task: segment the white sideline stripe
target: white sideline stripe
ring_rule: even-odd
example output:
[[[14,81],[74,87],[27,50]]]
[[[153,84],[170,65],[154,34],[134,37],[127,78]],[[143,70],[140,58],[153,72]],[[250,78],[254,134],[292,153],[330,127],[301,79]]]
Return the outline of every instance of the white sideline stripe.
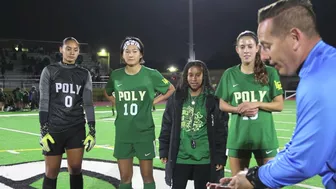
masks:
[[[275,129],[278,131],[283,131],[290,132],[292,130],[286,129]]]
[[[14,132],[26,134],[37,136],[40,136],[40,134],[39,134],[28,132],[18,130],[6,128],[0,127],[0,129]]]
[[[7,150],[7,152],[14,154],[19,154],[21,153],[14,150]]]
[[[278,138],[283,139],[288,139],[288,140],[292,138],[288,137],[284,137],[278,136]]]
[[[293,122],[289,122],[279,121],[274,121],[275,123],[288,124],[294,124],[295,125],[297,123]]]
[[[40,135],[35,133],[27,132],[11,129],[0,127],[0,129],[6,130],[9,131],[21,133],[26,134],[37,136],[41,136]],[[324,189],[322,188],[313,186],[304,184],[296,184],[296,186],[297,186],[308,189]],[[105,145],[95,145],[98,146],[101,148],[107,149],[109,150],[113,150],[113,148],[109,147],[108,147]],[[287,139],[291,139],[288,137],[279,137],[277,138]],[[231,172],[230,170],[226,169],[225,168],[225,172]],[[157,159],[160,159],[158,158],[160,157],[156,156]],[[0,185],[1,187],[1,182]]]
[[[12,114],[0,115],[0,117],[20,117],[33,116],[37,116],[40,114],[36,113],[25,113],[23,114]],[[110,109],[109,111],[95,111],[95,115],[97,112],[97,114],[108,113],[112,113]],[[156,109],[156,111],[164,111],[166,109]],[[154,114],[155,112],[155,111],[153,112]]]
[[[296,114],[294,113],[277,113],[279,114],[275,114],[273,115],[280,116],[296,116]]]

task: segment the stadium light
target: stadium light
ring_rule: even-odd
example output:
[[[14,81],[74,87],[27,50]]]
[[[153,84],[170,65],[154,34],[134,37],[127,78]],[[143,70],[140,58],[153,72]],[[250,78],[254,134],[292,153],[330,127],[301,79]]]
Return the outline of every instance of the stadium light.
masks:
[[[108,51],[107,53],[105,49],[101,49],[101,51],[97,53],[99,56],[108,56]]]
[[[105,65],[106,63],[107,69],[108,71],[110,68],[110,54],[107,50],[106,52],[106,49],[102,48],[98,53],[97,51],[98,59],[99,57],[103,58],[99,61],[103,61],[101,63]],[[106,59],[107,57],[107,61]]]
[[[167,70],[172,73],[177,72],[179,70],[174,66],[170,66]]]

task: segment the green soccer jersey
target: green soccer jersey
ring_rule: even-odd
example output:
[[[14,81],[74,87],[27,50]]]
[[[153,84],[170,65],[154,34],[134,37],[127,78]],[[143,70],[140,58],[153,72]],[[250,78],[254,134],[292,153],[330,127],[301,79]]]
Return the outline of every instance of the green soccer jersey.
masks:
[[[233,106],[236,107],[243,102],[271,102],[277,96],[283,94],[283,92],[278,73],[273,67],[266,66],[266,70],[268,74],[269,80],[268,85],[263,85],[256,82],[253,74],[245,74],[241,72],[239,64],[226,70],[223,74],[217,89],[216,91],[216,95]],[[251,150],[258,149],[273,149],[278,148],[278,142],[274,124],[273,117],[271,112],[259,109],[258,115],[251,117],[242,116],[239,114],[231,114],[230,121],[229,134],[227,144],[227,148],[232,149],[247,149]]]
[[[205,96],[203,92],[199,96],[195,97],[190,97],[184,102],[182,111],[181,126],[180,140],[179,151],[177,157],[177,163],[182,164],[210,164],[210,153],[206,122],[207,124],[207,115],[205,103],[206,103]],[[196,103],[192,103],[193,100]]]
[[[152,116],[152,109],[155,92],[166,93],[171,83],[166,79],[156,70],[143,66],[142,66],[139,72],[134,75],[129,75],[125,72],[125,68],[118,69],[112,72],[109,80],[106,86],[106,91],[108,95],[111,95],[113,91],[115,95],[117,116],[115,121],[116,133],[116,141],[125,142],[143,142],[153,140],[155,139],[154,127],[155,128]]]

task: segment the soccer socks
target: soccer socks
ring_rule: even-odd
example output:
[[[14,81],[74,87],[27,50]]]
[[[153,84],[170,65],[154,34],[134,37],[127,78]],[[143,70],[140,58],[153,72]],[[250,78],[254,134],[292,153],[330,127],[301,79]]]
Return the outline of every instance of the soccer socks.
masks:
[[[80,174],[76,175],[70,175],[70,188],[73,189],[83,189],[83,177],[81,172]]]
[[[119,185],[119,189],[132,189],[132,183],[120,183]]]
[[[144,183],[144,189],[156,189],[155,182],[151,182],[153,183]]]
[[[55,179],[51,179],[47,177],[46,176],[45,174],[44,176],[43,185],[43,189],[56,189],[57,179],[57,178]]]

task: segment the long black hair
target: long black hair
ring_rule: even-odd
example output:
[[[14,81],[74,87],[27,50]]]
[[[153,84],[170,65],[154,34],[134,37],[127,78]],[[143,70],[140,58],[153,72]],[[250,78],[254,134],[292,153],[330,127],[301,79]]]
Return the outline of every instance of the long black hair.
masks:
[[[254,73],[255,81],[263,85],[267,85],[269,80],[268,76],[264,62],[262,62],[260,54],[260,49],[256,54],[254,68]],[[255,42],[258,47],[259,43],[257,35],[254,32],[250,31],[245,31],[241,33],[237,36],[236,43],[237,46],[238,42],[242,37],[247,36],[252,38]]]
[[[190,87],[187,79],[188,75],[188,71],[191,67],[195,66],[201,68],[203,75],[202,85],[203,91],[206,95],[207,94],[214,92],[214,90],[211,84],[209,73],[209,71],[205,63],[199,60],[193,60],[195,61],[191,61],[186,64],[183,70],[182,75],[177,85],[177,90],[181,92],[183,100],[187,99],[188,97],[188,90]]]

